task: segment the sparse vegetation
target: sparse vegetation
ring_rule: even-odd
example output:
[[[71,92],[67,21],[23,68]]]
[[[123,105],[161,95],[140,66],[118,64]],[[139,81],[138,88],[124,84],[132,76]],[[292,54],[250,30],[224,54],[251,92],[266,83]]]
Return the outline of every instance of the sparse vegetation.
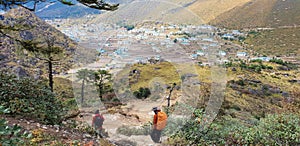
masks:
[[[251,71],[255,71],[255,72],[259,73],[263,70],[267,69],[270,70],[274,68],[272,66],[264,65],[261,60],[253,60],[249,63],[251,64],[246,64],[246,63],[242,61],[241,63],[240,61],[239,67],[242,69],[246,69]],[[232,63],[230,66],[233,66]],[[230,65],[226,65],[228,66]]]
[[[300,2],[298,1],[254,1],[248,0],[242,1],[233,1],[241,4],[241,5],[229,10],[214,17],[214,20],[211,20],[209,23],[216,26],[234,29],[253,28],[277,28],[281,26],[292,26],[295,24],[299,24],[299,15],[296,15],[299,11],[298,7],[300,6]],[[230,6],[234,6],[228,3],[234,3],[230,1],[225,3]],[[219,10],[214,11],[224,11],[224,9]],[[202,3],[210,3],[205,1]],[[211,15],[215,13],[209,14]],[[215,7],[217,6],[212,5]],[[223,6],[224,7],[227,5]]]
[[[296,65],[286,61],[284,61],[281,59],[274,58],[269,61],[270,62],[274,63],[287,67],[288,70],[295,69],[298,67]]]
[[[271,30],[261,30],[259,33],[254,31],[250,31],[244,42],[246,43],[246,47],[248,47],[261,54],[264,54],[272,56],[292,56],[298,53],[299,49],[298,50],[296,46],[300,45],[299,40],[298,42],[300,28],[298,27],[296,28],[278,28]]]

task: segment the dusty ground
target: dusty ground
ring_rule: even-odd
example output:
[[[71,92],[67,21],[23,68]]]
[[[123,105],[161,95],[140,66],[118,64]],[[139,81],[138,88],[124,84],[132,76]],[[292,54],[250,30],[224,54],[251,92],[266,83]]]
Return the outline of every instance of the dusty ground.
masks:
[[[129,141],[136,143],[137,146],[158,146],[162,144],[156,144],[151,140],[150,135],[136,135],[128,136],[122,135],[117,133],[117,128],[123,126],[123,125],[135,127],[140,126],[151,121],[154,113],[151,111],[152,107],[159,106],[160,106],[159,102],[157,101],[145,100],[135,100],[127,103],[127,105],[123,106],[119,109],[119,113],[110,114],[108,110],[102,110],[103,115],[105,119],[103,127],[107,131],[109,136],[107,139],[112,142],[114,143],[118,142],[122,143],[122,141],[125,146],[126,144],[126,140],[128,145],[129,144],[128,140]],[[91,112],[87,112],[83,114],[86,115],[81,119],[91,124],[93,113]],[[86,109],[83,111],[88,111],[91,109]],[[167,138],[162,138],[163,141]]]

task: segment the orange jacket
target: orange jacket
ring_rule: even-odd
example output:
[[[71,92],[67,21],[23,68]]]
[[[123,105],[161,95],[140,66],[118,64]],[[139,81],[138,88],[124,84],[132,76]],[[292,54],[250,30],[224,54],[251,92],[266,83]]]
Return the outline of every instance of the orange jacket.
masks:
[[[160,111],[156,114],[155,114],[153,119],[154,129],[161,130],[162,130],[166,127],[167,121],[167,114],[161,111]]]

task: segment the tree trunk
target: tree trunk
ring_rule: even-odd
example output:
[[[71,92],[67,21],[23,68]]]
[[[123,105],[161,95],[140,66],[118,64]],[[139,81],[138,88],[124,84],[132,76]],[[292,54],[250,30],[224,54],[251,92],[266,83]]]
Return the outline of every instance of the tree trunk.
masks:
[[[83,78],[82,82],[81,93],[81,103],[83,106],[84,100],[84,88],[85,80]]]
[[[48,65],[49,71],[48,75],[49,73],[49,84],[51,91],[52,93],[53,91],[53,78],[52,71],[53,73],[52,68],[53,70],[52,66],[53,66],[52,58],[49,58]]]
[[[102,102],[103,94],[103,86],[101,82],[98,87],[99,87],[99,97]]]
[[[167,104],[167,115],[169,115],[170,101],[171,96],[172,92],[176,85],[174,82],[173,85],[170,90],[169,95],[167,99],[168,103]]]
[[[172,92],[175,86],[174,84],[173,86],[170,90],[169,95],[167,99],[168,100],[167,107],[170,107],[170,100]]]

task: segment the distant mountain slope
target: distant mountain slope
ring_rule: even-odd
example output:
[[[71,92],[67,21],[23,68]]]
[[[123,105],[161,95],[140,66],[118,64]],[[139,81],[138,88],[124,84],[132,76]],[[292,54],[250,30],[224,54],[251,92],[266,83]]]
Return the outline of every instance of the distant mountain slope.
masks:
[[[65,5],[60,2],[48,3],[50,2],[45,2],[43,3],[38,3],[36,12],[35,13],[37,16],[43,19],[52,19],[59,18],[63,19],[68,18],[78,18],[86,16],[84,15],[95,14],[99,14],[103,13],[103,11],[91,8],[90,8],[79,3],[75,3],[75,5],[71,6]],[[113,4],[117,4],[117,3],[121,4],[125,4],[134,1],[132,0],[107,0],[105,1]]]
[[[247,47],[252,49],[259,53],[264,55],[275,56],[297,56],[298,60],[300,56],[300,27],[297,28],[277,28],[277,29],[261,31],[254,35],[250,35],[246,38],[245,42],[247,45]]]
[[[300,25],[300,1],[298,0],[277,0],[271,12],[267,21],[267,25],[274,26],[287,26]]]
[[[50,3],[38,5],[36,12],[36,15],[41,18],[44,19],[64,18],[77,18],[82,17],[89,14],[100,14],[101,12],[101,11],[94,9],[89,8],[84,6],[80,4],[77,4],[73,6],[68,6],[63,4],[59,2],[54,2],[56,3]]]
[[[191,6],[195,0],[179,0],[171,1],[173,0],[157,1],[147,1],[137,0],[126,4],[121,5],[121,6],[117,11],[111,12],[107,12],[102,15],[98,15],[93,22],[99,22],[116,23],[120,21],[126,21],[130,23],[137,23],[145,21],[160,21],[179,24],[183,23],[188,24],[204,24],[201,18],[187,8],[190,4]]]
[[[198,0],[193,4],[188,7],[190,10],[203,19],[205,23],[206,23],[214,19],[221,14],[230,10],[238,6],[240,6],[250,1],[251,0]]]
[[[252,0],[241,6],[236,7],[220,15],[213,20],[208,23],[221,27],[238,29],[243,28],[269,27],[291,26],[296,25],[300,25],[300,1],[296,0]]]

